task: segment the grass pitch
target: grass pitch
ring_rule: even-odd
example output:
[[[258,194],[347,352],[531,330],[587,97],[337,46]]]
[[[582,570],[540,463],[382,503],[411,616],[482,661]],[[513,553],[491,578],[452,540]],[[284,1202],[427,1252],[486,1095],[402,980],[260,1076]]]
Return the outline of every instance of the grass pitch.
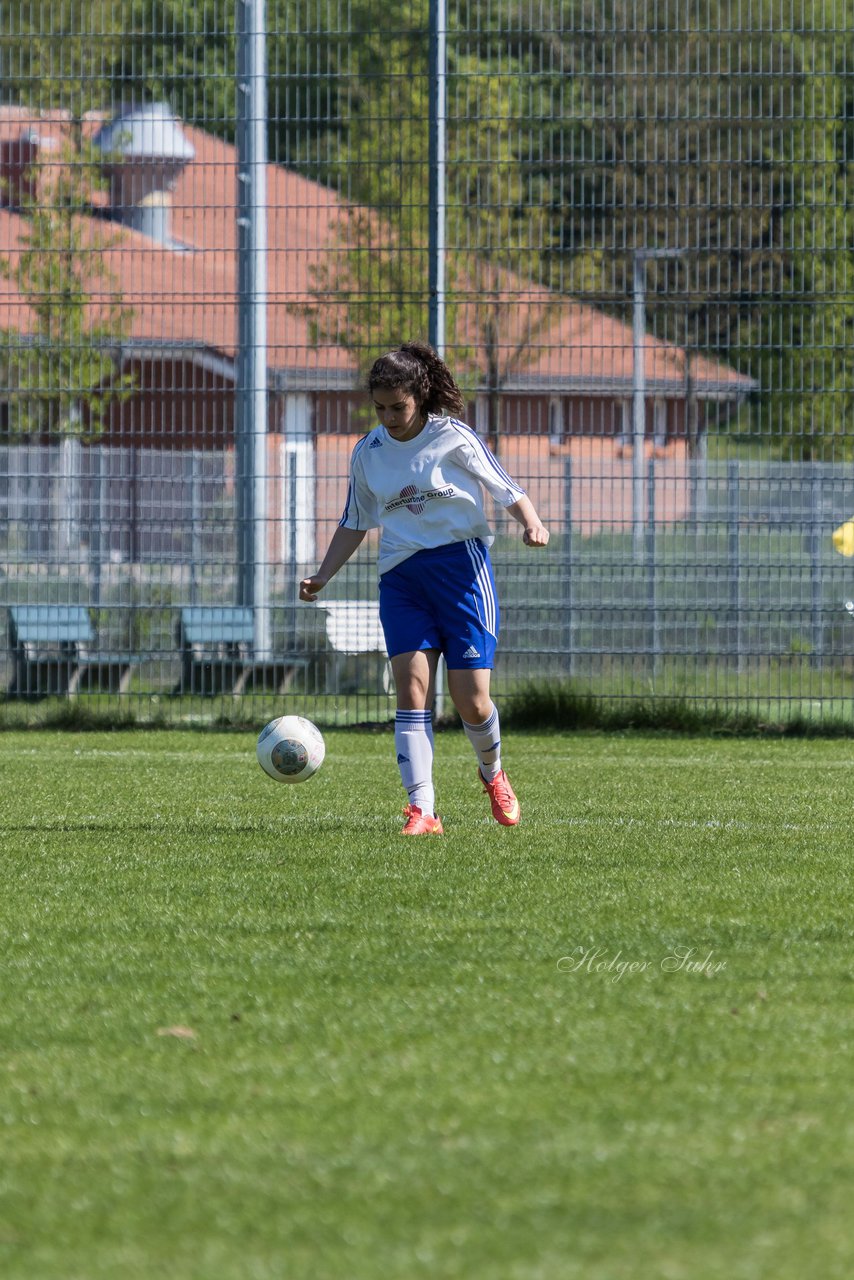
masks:
[[[524,805],[523,825],[507,831],[490,822],[469,747],[460,733],[438,735],[437,780],[446,837],[401,840],[401,792],[389,734],[330,733],[324,769],[303,787],[276,786],[254,764],[254,736],[166,732],[90,734],[26,733],[2,736],[2,1000],[0,1004],[0,1273],[9,1280],[421,1280],[797,1280],[854,1275],[850,1228],[852,972],[852,743],[508,734],[504,758]]]

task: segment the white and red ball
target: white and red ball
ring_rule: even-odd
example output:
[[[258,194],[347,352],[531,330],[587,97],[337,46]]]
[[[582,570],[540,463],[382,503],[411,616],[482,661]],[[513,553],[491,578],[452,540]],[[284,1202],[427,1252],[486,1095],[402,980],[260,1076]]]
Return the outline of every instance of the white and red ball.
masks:
[[[275,719],[266,725],[259,736],[256,751],[258,761],[264,771],[276,781],[287,783],[298,783],[306,781],[320,768],[325,756],[325,742],[319,730],[310,720],[298,715],[286,715]]]

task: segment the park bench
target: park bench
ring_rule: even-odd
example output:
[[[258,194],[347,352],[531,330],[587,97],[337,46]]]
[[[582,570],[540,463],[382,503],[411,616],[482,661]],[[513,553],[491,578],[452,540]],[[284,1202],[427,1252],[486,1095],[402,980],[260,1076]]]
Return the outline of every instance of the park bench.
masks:
[[[14,665],[12,680],[7,691],[7,697],[39,698],[52,694],[74,694],[82,690],[95,688],[118,692],[127,691],[133,665],[139,660],[137,655],[99,650],[95,630],[87,607],[82,605],[27,604],[8,606],[8,642]]]
[[[247,606],[196,605],[181,607],[176,624],[176,642],[181,658],[181,673],[173,694],[241,694],[259,685],[282,693],[289,688],[296,671],[307,667],[310,659],[307,654],[284,654],[257,661],[253,657],[254,638],[253,609]]]

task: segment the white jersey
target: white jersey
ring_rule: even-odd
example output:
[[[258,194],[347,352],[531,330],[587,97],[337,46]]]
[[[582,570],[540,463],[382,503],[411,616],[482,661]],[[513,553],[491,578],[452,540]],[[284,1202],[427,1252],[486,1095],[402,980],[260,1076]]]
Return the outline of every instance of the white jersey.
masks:
[[[377,426],[357,443],[351,456],[349,488],[340,526],[358,530],[382,527],[377,569],[381,575],[417,551],[477,537],[488,547],[494,540],[482,505],[484,487],[501,506],[510,506],[523,496],[525,491],[512,480],[473,429],[451,417],[430,417],[418,436],[408,441],[395,441],[382,426]]]

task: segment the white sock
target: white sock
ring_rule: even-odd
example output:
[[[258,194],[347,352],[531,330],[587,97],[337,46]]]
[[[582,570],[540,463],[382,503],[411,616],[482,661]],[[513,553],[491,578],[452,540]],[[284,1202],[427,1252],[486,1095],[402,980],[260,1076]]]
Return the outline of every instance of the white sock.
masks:
[[[402,783],[408,794],[410,804],[419,809],[425,816],[434,816],[435,795],[432,776],[434,747],[432,712],[428,710],[398,710],[395,719],[395,746]]]
[[[472,725],[463,721],[464,730],[475,751],[483,778],[490,783],[501,770],[500,751],[501,745],[499,715],[497,709],[493,703],[491,712],[482,725]]]

